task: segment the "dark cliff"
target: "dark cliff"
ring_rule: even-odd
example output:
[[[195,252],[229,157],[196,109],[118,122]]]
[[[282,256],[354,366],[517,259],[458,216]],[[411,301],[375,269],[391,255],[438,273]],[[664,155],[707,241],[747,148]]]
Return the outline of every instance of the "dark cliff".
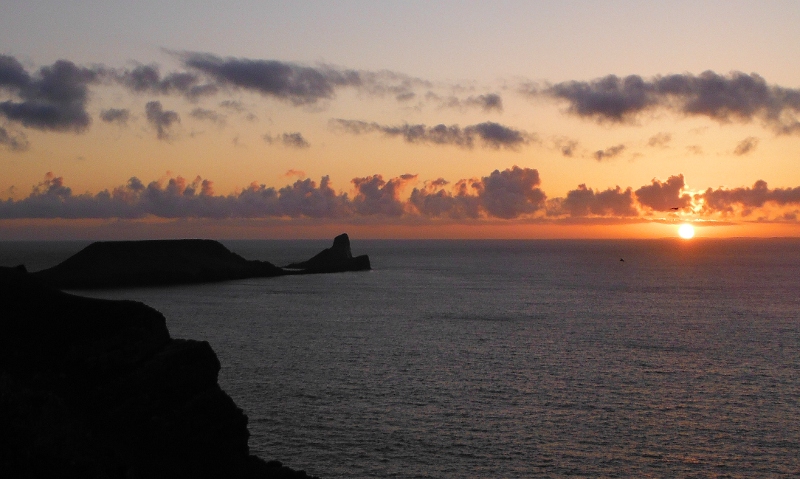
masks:
[[[346,233],[335,237],[332,247],[324,250],[308,260],[300,263],[292,263],[284,268],[294,270],[298,270],[303,273],[330,273],[337,272],[371,270],[369,257],[365,255],[354,257],[352,256],[349,237]]]
[[[170,338],[163,315],[139,302],[99,300],[72,295],[44,286],[21,268],[0,268],[0,465],[4,477],[159,478],[306,478],[304,471],[293,471],[274,460],[268,463],[249,454],[247,418],[216,382],[221,365],[208,343]]]

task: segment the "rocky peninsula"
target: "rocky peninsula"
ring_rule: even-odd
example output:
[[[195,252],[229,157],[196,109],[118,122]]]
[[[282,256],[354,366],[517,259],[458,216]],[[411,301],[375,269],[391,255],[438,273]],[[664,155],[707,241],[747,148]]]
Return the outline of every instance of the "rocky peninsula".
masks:
[[[85,289],[172,285],[211,282],[258,277],[271,277],[295,274],[313,274],[368,270],[372,268],[367,255],[352,257],[348,234],[341,234],[334,239],[333,245],[307,261],[280,268],[267,261],[247,260],[233,252],[217,241],[198,239],[95,242],[56,266],[31,274],[43,283],[59,289]]]

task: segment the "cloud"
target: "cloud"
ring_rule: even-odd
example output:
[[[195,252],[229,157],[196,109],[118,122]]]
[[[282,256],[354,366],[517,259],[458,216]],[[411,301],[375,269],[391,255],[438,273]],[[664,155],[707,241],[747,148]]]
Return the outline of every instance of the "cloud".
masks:
[[[455,184],[452,192],[446,190],[445,186],[450,182],[440,178],[433,181],[427,181],[422,189],[414,188],[408,201],[422,216],[434,218],[450,218],[457,219],[470,218],[474,219],[479,217],[481,212],[481,202],[477,194],[478,188],[472,185],[480,185],[480,179],[461,180]]]
[[[639,203],[644,206],[656,211],[670,211],[674,208],[683,208],[689,206],[691,201],[691,195],[682,192],[685,185],[683,174],[675,176],[670,176],[666,182],[662,182],[656,179],[652,180],[650,185],[643,186],[635,191],[636,197]]]
[[[553,140],[556,148],[559,149],[563,156],[568,157],[573,157],[579,144],[580,143],[576,140],[564,137],[558,137]]]
[[[469,97],[465,100],[465,104],[479,106],[484,111],[488,112],[494,110],[499,112],[503,112],[503,105],[502,98],[497,94],[484,94],[486,95],[473,96]]]
[[[201,108],[195,108],[190,112],[190,116],[196,119],[205,121],[209,121],[216,124],[221,126],[226,123],[226,116],[212,110]]]
[[[283,146],[301,149],[310,147],[310,143],[306,140],[300,132],[294,132],[290,133],[286,132],[273,137],[269,132],[262,136],[265,142],[271,144],[275,142],[280,142]]]
[[[690,145],[686,147],[687,151],[688,152],[695,155],[701,155],[703,154],[703,150],[701,146],[699,145]]]
[[[433,85],[428,81],[396,72],[386,70],[374,72],[370,71],[361,71],[355,72],[348,70],[347,75],[351,77],[357,74],[357,78],[347,85],[356,87],[358,90],[374,96],[382,97],[387,96],[392,96],[399,102],[407,102],[417,98],[417,94],[415,90],[422,88],[431,88]]]
[[[616,157],[622,153],[626,147],[621,144],[614,146],[610,147],[604,150],[598,150],[593,153],[593,157],[596,161],[600,162],[606,160]]]
[[[197,74],[186,72],[173,72],[162,77],[157,65],[139,65],[131,70],[102,69],[103,76],[111,79],[137,93],[156,94],[182,94],[191,99],[215,94],[218,90],[216,86],[211,84],[200,84],[200,78]]]
[[[623,191],[618,185],[615,189],[609,188],[604,191],[596,191],[581,183],[577,189],[569,191],[566,197],[557,202],[552,212],[548,210],[548,214],[560,215],[565,213],[572,217],[584,217],[592,215],[603,216],[632,217],[639,214],[634,205],[634,197],[630,186]]]
[[[0,90],[4,90],[16,97],[20,101],[8,100],[0,102],[0,114],[10,121],[18,123],[25,127],[43,130],[81,132],[89,126],[91,119],[86,110],[86,104],[88,100],[88,85],[96,80],[97,75],[94,71],[79,67],[70,61],[60,60],[52,65],[40,68],[36,74],[30,75],[14,57],[0,55]]]
[[[733,213],[736,207],[743,209],[743,215],[749,215],[752,209],[762,207],[769,202],[780,206],[793,205],[800,205],[800,187],[770,189],[765,181],[759,180],[754,183],[753,187],[728,189],[720,188],[715,190],[710,188],[697,197],[703,200],[703,210],[707,213]]]
[[[288,101],[295,105],[304,105],[316,103],[320,100],[333,98],[336,87],[343,86],[356,86],[362,83],[361,77],[358,72],[350,70],[341,71],[330,68],[314,68],[273,60],[255,60],[229,57],[224,59],[207,53],[185,53],[180,55],[185,66],[208,75],[221,85],[255,91],[265,95]]]
[[[755,150],[759,142],[758,138],[750,136],[738,143],[734,150],[734,155],[738,156],[742,156],[750,153]]]
[[[302,216],[314,218],[336,218],[346,216],[350,213],[350,205],[346,194],[337,194],[330,185],[329,176],[323,176],[318,188],[315,182],[309,179],[298,180],[292,185],[280,189],[278,193],[278,205],[281,215],[285,216],[296,217]]]
[[[29,143],[26,136],[21,132],[13,132],[9,133],[9,131],[2,127],[0,127],[0,144],[11,151],[18,152],[27,150],[29,147]]]
[[[691,197],[684,191],[683,175],[672,176],[665,182],[654,179],[651,183],[636,190],[618,187],[598,191],[581,184],[562,198],[548,199],[540,187],[541,181],[537,170],[515,166],[480,178],[462,179],[452,183],[440,177],[415,187],[407,198],[402,192],[418,183],[417,175],[408,174],[386,180],[379,174],[352,179],[353,196],[334,190],[329,177],[323,176],[319,182],[301,178],[281,188],[268,187],[255,182],[240,191],[225,195],[215,193],[213,182],[198,176],[191,180],[178,176],[145,183],[133,176],[126,184],[94,194],[74,194],[61,177],[48,172],[41,182],[33,186],[29,195],[23,199],[0,201],[0,218],[131,219],[153,217],[169,219],[184,218],[299,218],[353,220],[383,217],[386,221],[429,219],[474,220],[507,220],[522,219],[526,221],[606,224],[635,221],[664,221],[658,217],[647,219],[649,210],[663,211],[695,205],[692,214],[699,218],[715,215],[748,217],[757,209],[773,205],[783,209],[764,210],[758,221],[796,221],[800,212],[800,187],[771,189],[760,179],[752,187],[708,189]],[[285,176],[305,176],[302,172],[289,170]],[[645,210],[636,208],[635,199]]]
[[[544,207],[546,196],[539,187],[541,183],[537,169],[514,167],[503,171],[495,170],[487,177],[483,177],[477,187],[479,191],[478,196],[484,209],[489,215],[500,218],[509,219],[534,212]]]
[[[391,137],[401,136],[407,143],[426,143],[440,145],[450,145],[469,149],[473,148],[478,138],[484,147],[497,149],[501,148],[515,149],[536,139],[535,135],[518,130],[493,122],[486,122],[461,128],[457,125],[448,126],[441,124],[430,127],[423,124],[393,126],[383,125],[356,120],[331,119],[329,123],[332,128],[353,134],[361,134],[375,132],[379,132]]]
[[[651,147],[655,147],[664,148],[670,143],[672,139],[672,135],[668,133],[660,132],[648,139],[647,145]]]
[[[109,108],[111,109],[102,110],[100,114],[101,120],[108,123],[116,123],[120,125],[127,125],[127,123],[130,118],[130,111],[127,109],[121,109]]]
[[[372,215],[401,216],[405,211],[405,207],[399,196],[401,191],[411,182],[416,181],[417,175],[407,174],[384,182],[382,175],[376,175],[359,178],[355,178],[351,181],[357,191],[353,201],[353,205],[356,212],[362,215]]]
[[[215,195],[212,181],[198,177],[189,181],[180,176],[146,184],[134,177],[122,186],[94,194],[74,195],[61,178],[49,172],[42,182],[34,186],[30,195],[22,200],[0,201],[0,218],[141,218],[149,216],[164,218],[262,218],[270,217],[347,218],[362,216],[382,216],[396,218],[408,216],[465,218],[489,217],[514,218],[537,211],[543,206],[545,195],[539,188],[540,181],[537,170],[514,167],[503,171],[496,170],[484,178],[456,181],[452,193],[442,191],[449,183],[442,179],[427,183],[425,193],[415,188],[411,199],[403,199],[402,192],[417,181],[417,175],[407,174],[386,180],[380,175],[354,178],[351,182],[355,192],[352,199],[345,193],[337,193],[332,187],[329,177],[324,176],[319,184],[309,179],[299,179],[292,184],[278,189],[254,182],[240,192],[228,195]],[[437,198],[443,198],[437,207]]]
[[[180,116],[175,111],[164,110],[160,102],[158,101],[151,101],[146,104],[146,119],[156,128],[158,140],[170,140],[170,129],[174,123],[180,123]]]
[[[494,93],[468,97],[463,100],[455,96],[451,96],[443,98],[432,92],[428,92],[426,96],[426,100],[437,102],[441,108],[456,108],[477,107],[486,112],[496,111],[503,112],[503,104],[501,96]]]
[[[291,169],[290,170],[286,170],[288,171],[282,176],[289,177],[296,176],[300,178],[304,178],[306,175],[305,171]]]
[[[634,74],[623,78],[611,75],[588,82],[568,81],[549,86],[543,89],[530,89],[525,92],[531,95],[546,95],[567,102],[569,113],[603,122],[623,123],[633,121],[641,113],[658,107],[670,109],[687,116],[704,116],[723,123],[735,121],[744,122],[759,120],[780,134],[800,133],[800,122],[796,119],[800,109],[800,89],[791,89],[767,84],[763,78],[754,73],[733,72],[726,76],[707,71],[699,75],[681,74],[658,76],[648,80]]]

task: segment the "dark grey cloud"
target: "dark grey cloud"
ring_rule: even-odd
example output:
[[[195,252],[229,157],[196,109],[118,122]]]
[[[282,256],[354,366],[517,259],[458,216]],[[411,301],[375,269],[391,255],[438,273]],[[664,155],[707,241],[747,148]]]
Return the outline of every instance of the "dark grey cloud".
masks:
[[[581,183],[577,189],[569,191],[566,197],[559,202],[554,210],[547,213],[556,215],[567,214],[572,217],[585,217],[590,215],[628,217],[638,216],[638,211],[634,205],[634,196],[631,187],[622,190],[618,185],[615,189],[609,188],[604,191],[596,191]]]
[[[479,191],[478,196],[485,211],[491,216],[507,219],[515,218],[519,216],[532,213],[544,207],[546,196],[539,186],[541,182],[537,169],[514,167],[503,171],[495,170],[487,177],[482,177],[481,182],[475,185]]]
[[[252,90],[270,96],[289,101],[296,105],[313,104],[320,100],[333,98],[337,86],[357,86],[363,84],[359,72],[348,70],[337,70],[330,68],[313,68],[272,60],[256,60],[237,58],[222,58],[206,53],[185,53],[180,56],[185,66],[209,76],[221,85]]]
[[[445,187],[450,183],[442,178],[425,183],[425,187],[420,189],[414,187],[408,202],[423,216],[433,218],[444,218],[461,219],[470,218],[474,219],[479,217],[481,212],[481,200],[474,192],[479,190],[480,179],[464,180],[459,180],[450,192]]]
[[[223,58],[208,53],[196,52],[184,52],[176,54],[187,68],[211,78],[216,86],[239,88],[256,92],[290,102],[295,105],[312,105],[322,100],[333,99],[338,88],[354,88],[361,92],[376,96],[393,96],[397,101],[405,103],[417,98],[416,90],[431,87],[431,83],[425,80],[386,70],[378,71],[360,71],[340,68],[324,64],[313,67],[274,60],[253,59],[229,57]],[[483,100],[484,104],[496,107],[496,99],[491,97]]]
[[[282,141],[285,146],[296,148],[306,148],[310,147],[309,142],[303,137],[301,133],[297,132],[291,133],[282,133]]]
[[[224,125],[226,122],[226,116],[215,111],[198,107],[193,109],[190,113],[190,116],[196,119],[205,121],[209,121],[216,124],[220,125]]]
[[[127,109],[121,109],[109,108],[111,109],[102,110],[100,114],[101,120],[108,123],[116,123],[122,125],[126,125],[130,118],[130,111]]]
[[[89,126],[91,119],[86,110],[86,104],[88,100],[88,85],[98,80],[95,71],[79,67],[70,61],[60,60],[51,65],[41,68],[31,76],[14,57],[0,55],[0,90],[4,90],[17,98],[0,102],[0,114],[10,121],[18,123],[25,127],[43,130],[82,132]]]
[[[137,93],[156,94],[181,94],[191,99],[215,94],[218,89],[215,85],[201,82],[200,76],[194,73],[186,72],[174,72],[162,76],[157,65],[139,65],[131,69],[121,70],[107,69],[103,70],[104,77],[110,78]]]
[[[738,143],[734,150],[734,155],[738,156],[742,156],[750,153],[755,150],[759,142],[758,138],[750,136]]]
[[[599,162],[617,157],[626,149],[625,145],[620,144],[607,148],[604,150],[598,150],[594,152],[592,156],[595,160]]]
[[[670,143],[672,139],[672,135],[664,132],[660,132],[648,139],[648,146],[653,147],[665,148]]]
[[[272,144],[277,142],[287,147],[294,148],[306,148],[310,147],[310,143],[306,140],[300,132],[286,132],[279,135],[272,136],[271,134],[267,133],[262,137],[267,143]]]
[[[703,116],[722,122],[759,120],[779,133],[799,133],[800,127],[797,116],[800,111],[800,89],[793,89],[770,85],[759,75],[734,72],[725,76],[707,70],[700,75],[682,74],[659,76],[646,80],[634,74],[623,78],[611,75],[589,82],[570,81],[551,85],[546,88],[527,90],[529,94],[544,94],[567,102],[569,113],[601,121],[620,122],[632,122],[639,113],[658,107],[665,107],[689,116]]]
[[[427,217],[461,219],[469,218],[474,219],[482,216],[505,219],[512,219],[532,214],[544,208],[547,196],[539,187],[541,183],[537,170],[515,166],[509,169],[493,171],[490,175],[479,178],[458,180],[449,192],[445,187],[448,183],[441,178],[433,182],[427,182],[424,188],[414,188],[408,202],[421,215]]]
[[[494,110],[500,112],[503,110],[503,104],[501,96],[495,93],[469,97],[465,100],[465,104],[478,106],[486,112]]]
[[[473,148],[479,139],[483,147],[515,149],[536,139],[535,135],[518,130],[493,122],[486,122],[461,128],[458,124],[449,126],[441,124],[430,127],[423,124],[411,125],[407,124],[396,126],[383,125],[373,122],[366,122],[357,120],[331,119],[329,124],[334,128],[353,134],[361,134],[375,132],[379,132],[392,137],[402,137],[407,143],[425,143],[441,145],[451,145],[463,148]]]
[[[6,55],[0,55],[0,87],[8,89],[23,90],[33,81],[22,64],[14,57]]]
[[[171,136],[170,134],[170,130],[173,124],[180,122],[180,117],[176,112],[163,109],[162,104],[158,101],[151,101],[146,104],[145,110],[147,121],[156,128],[158,140],[169,140]]]
[[[384,182],[382,175],[376,175],[359,178],[355,178],[351,181],[357,192],[352,202],[355,212],[361,215],[380,215],[397,217],[403,215],[405,211],[405,204],[400,198],[401,191],[410,183],[416,181],[417,175],[407,174]]]
[[[719,188],[715,190],[710,188],[696,197],[703,200],[703,211],[707,213],[719,213],[729,214],[734,212],[737,207],[743,210],[742,215],[749,215],[753,209],[762,207],[769,203],[781,206],[792,205],[800,205],[800,187],[790,188],[780,188],[770,189],[765,181],[759,179],[752,187],[727,189]]]
[[[29,147],[29,143],[26,136],[21,132],[10,132],[6,129],[0,126],[0,145],[1,145],[11,151],[15,152],[26,151]]]
[[[685,185],[683,174],[675,176],[670,176],[666,182],[655,179],[652,180],[650,185],[643,186],[635,191],[636,198],[641,205],[656,211],[670,211],[674,208],[683,208],[689,206],[691,202],[691,195],[682,192]]]

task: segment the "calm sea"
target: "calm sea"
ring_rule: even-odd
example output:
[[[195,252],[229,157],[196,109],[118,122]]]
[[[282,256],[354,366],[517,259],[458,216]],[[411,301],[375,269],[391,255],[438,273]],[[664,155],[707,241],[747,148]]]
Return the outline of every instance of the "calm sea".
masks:
[[[352,241],[354,254],[369,254],[374,270],[369,272],[246,280],[195,286],[84,292],[92,297],[138,299],[164,313],[172,336],[210,341],[223,365],[219,382],[249,417],[251,452],[325,478],[378,477],[408,478],[653,477],[795,477],[800,475],[800,239],[747,240],[636,241]],[[247,258],[267,260],[280,265],[309,258],[331,241],[224,241],[228,247]],[[0,243],[0,265],[26,263],[31,271],[54,265],[87,244],[85,243]]]

